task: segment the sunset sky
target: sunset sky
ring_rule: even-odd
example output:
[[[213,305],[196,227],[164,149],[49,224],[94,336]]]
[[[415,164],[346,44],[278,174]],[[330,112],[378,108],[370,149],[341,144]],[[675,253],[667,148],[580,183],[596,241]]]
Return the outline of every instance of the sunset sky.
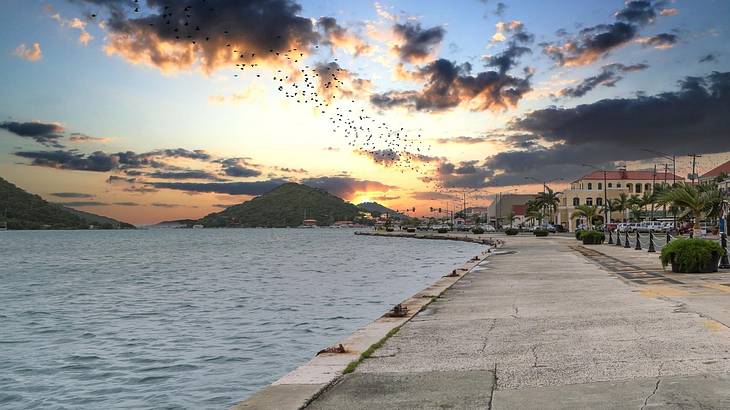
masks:
[[[531,177],[557,188],[591,170],[580,164],[611,168],[623,163],[636,170],[667,162],[642,149],[648,148],[679,155],[678,174],[690,172],[688,153],[701,153],[700,173],[730,158],[730,2],[722,0],[649,1],[593,0],[322,1],[306,0],[138,0],[4,0],[0,24],[0,176],[45,199],[138,224],[202,216],[251,198],[289,180],[322,188],[355,203],[371,199],[397,209],[416,207],[418,215],[466,192],[469,205],[487,204],[494,193],[511,189],[532,193],[541,188]]]

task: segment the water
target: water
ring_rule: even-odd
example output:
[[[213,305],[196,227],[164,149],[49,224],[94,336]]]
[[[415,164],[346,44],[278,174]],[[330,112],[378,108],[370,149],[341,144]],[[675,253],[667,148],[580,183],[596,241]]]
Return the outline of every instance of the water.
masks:
[[[0,387],[0,408],[168,408],[221,409],[237,402],[313,357],[315,353],[383,314],[388,309],[484,249],[473,243],[356,236],[349,229],[233,229],[225,230],[70,231],[0,232]]]

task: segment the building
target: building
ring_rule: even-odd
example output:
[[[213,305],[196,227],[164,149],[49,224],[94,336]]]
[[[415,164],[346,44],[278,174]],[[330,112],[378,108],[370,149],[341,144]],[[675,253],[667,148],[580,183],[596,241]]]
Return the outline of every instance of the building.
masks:
[[[464,213],[467,219],[472,220],[477,217],[483,220],[486,220],[488,215],[488,207],[480,206],[476,206],[474,207],[467,207]]]
[[[702,183],[709,182],[717,182],[719,188],[730,194],[730,161],[728,161],[711,170],[699,177],[699,181]]]
[[[637,195],[641,196],[646,192],[653,192],[654,184],[682,182],[683,178],[670,173],[646,171],[613,170],[615,171],[606,171],[604,188],[604,171],[596,171],[586,175],[571,183],[570,187],[562,192],[556,223],[573,232],[579,223],[571,216],[576,208],[581,205],[604,206],[604,196],[610,201],[619,197],[622,192],[630,196]],[[610,216],[611,221],[618,221],[626,219],[628,215],[624,215],[620,212],[613,212]]]
[[[495,199],[489,206],[487,211],[489,223],[496,227],[503,226],[508,226],[510,223],[509,218],[511,213],[515,210],[512,206],[519,205],[524,205],[526,209],[527,202],[535,199],[537,194],[505,194],[503,195],[497,195]]]

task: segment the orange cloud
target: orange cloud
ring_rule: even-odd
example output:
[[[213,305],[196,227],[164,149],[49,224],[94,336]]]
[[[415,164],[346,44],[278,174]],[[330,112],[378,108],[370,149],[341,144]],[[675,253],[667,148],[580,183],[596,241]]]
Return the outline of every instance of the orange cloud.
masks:
[[[43,56],[41,48],[39,43],[35,42],[29,47],[24,43],[19,45],[14,51],[14,55],[24,60],[32,62],[36,62],[41,60]]]

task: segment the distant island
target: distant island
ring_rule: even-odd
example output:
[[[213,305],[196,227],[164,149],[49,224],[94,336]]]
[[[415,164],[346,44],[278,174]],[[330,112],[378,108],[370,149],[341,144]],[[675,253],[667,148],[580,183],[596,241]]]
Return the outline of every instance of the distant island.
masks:
[[[110,218],[66,207],[59,204],[55,204],[45,201],[39,196],[27,192],[0,177],[0,229],[7,227],[10,230],[45,229],[135,229],[133,225]]]

